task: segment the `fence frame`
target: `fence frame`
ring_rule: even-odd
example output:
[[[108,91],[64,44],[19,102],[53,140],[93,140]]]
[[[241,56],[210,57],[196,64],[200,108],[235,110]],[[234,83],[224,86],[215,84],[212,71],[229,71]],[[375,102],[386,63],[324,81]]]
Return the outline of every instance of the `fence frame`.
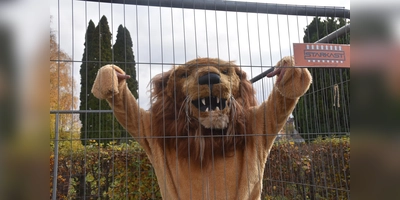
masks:
[[[209,0],[80,0],[85,1],[102,3],[125,4],[147,6],[152,6],[159,7],[197,9],[209,10],[218,11],[228,11],[252,13],[277,14],[287,15],[306,16],[342,17],[345,18],[350,19],[350,10],[343,8],[345,7],[323,6],[295,5],[283,4],[270,3],[254,2],[232,1],[217,0],[213,1]]]

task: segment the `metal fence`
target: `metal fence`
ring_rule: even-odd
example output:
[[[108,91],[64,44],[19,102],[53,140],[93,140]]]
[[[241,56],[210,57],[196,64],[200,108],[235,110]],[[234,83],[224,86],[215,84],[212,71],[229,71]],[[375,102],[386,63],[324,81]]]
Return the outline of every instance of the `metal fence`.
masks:
[[[81,54],[89,52],[81,45],[86,44],[89,19],[100,20],[102,15],[108,16],[114,41],[118,24],[131,29],[135,62],[127,61],[119,63],[136,65],[139,100],[139,105],[146,109],[152,108],[146,87],[153,76],[176,65],[182,64],[194,57],[217,57],[227,60],[234,60],[248,75],[257,93],[257,100],[261,102],[265,101],[272,89],[274,79],[264,78],[266,74],[274,69],[273,65],[284,56],[293,54],[292,43],[301,43],[306,26],[316,17],[344,18],[347,23],[350,16],[350,10],[338,7],[309,6],[229,1],[136,0],[90,1],[52,1],[51,10],[59,51],[64,51],[71,56],[68,60],[59,56],[49,61],[56,66],[65,63],[69,66],[72,79],[81,79],[79,72],[86,63],[94,63],[103,64],[101,60],[80,59]],[[350,78],[348,69],[324,69],[312,69],[313,79],[321,81],[312,83],[309,92],[302,97],[293,113],[294,119],[285,125],[293,127],[293,131],[282,132],[285,137],[275,140],[286,148],[292,148],[296,154],[289,154],[282,149],[272,148],[263,179],[262,198],[269,199],[350,199],[349,156],[349,145],[337,142],[337,138],[350,135],[350,105],[349,88]],[[87,104],[79,109],[76,102],[68,109],[50,109],[50,115],[54,117],[51,143],[52,155],[50,159],[51,171],[50,198],[87,199],[156,199],[160,198],[154,173],[149,161],[145,160],[146,155],[130,135],[115,121],[111,110],[103,110],[107,102],[97,100],[97,109],[93,109]],[[334,43],[340,37],[350,32],[350,23],[314,42],[321,43]],[[81,92],[80,98],[89,98],[90,90],[87,85],[91,80],[86,80],[86,89],[72,85],[72,97]],[[313,141],[324,140],[316,136],[326,138],[325,151],[320,150]],[[76,123],[102,124],[94,127],[76,128]],[[108,63],[114,63],[116,52],[112,51],[112,59]],[[102,119],[112,116],[107,122]],[[102,137],[103,133],[109,133],[107,137]],[[76,145],[82,145],[76,150]]]

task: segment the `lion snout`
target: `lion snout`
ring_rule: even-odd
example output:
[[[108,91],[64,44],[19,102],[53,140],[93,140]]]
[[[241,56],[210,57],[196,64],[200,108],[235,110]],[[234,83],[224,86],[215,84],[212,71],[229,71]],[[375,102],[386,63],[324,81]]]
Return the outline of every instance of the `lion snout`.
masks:
[[[199,85],[211,85],[216,84],[221,82],[220,77],[220,75],[216,73],[211,72],[209,73],[208,73],[199,77],[198,80]]]

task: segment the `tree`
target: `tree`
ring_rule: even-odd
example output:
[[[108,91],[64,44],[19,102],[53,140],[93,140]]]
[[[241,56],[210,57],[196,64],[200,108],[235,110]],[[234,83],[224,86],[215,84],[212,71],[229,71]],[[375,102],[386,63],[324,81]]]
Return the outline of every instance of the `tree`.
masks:
[[[90,97],[90,91],[93,84],[93,78],[88,75],[94,74],[96,70],[94,60],[95,62],[94,42],[93,38],[95,30],[95,26],[92,20],[90,20],[87,28],[85,36],[84,51],[82,59],[82,63],[80,68],[81,82],[80,105],[80,110],[89,110],[91,106],[87,103],[91,100]],[[88,138],[87,134],[88,130],[88,127],[91,127],[93,122],[86,113],[80,113],[80,119],[82,123],[81,131],[81,135],[82,143],[86,145],[86,138]]]
[[[78,98],[74,95],[73,90],[74,85],[75,87],[75,81],[72,75],[71,70],[71,58],[63,51],[59,49],[54,32],[50,31],[50,91],[50,110],[73,110],[77,108]],[[79,120],[76,115],[70,114],[60,114],[58,123],[59,133],[59,140],[69,140],[75,138],[78,133],[79,127]],[[50,137],[52,142],[55,138],[55,122],[56,118],[55,114],[50,114]],[[62,147],[62,144],[59,145]]]
[[[89,23],[85,36],[85,41],[84,46],[85,46],[83,55],[82,62],[80,69],[81,81],[81,89],[80,98],[81,102],[80,106],[80,110],[87,110],[87,94],[89,94],[93,82],[90,82],[90,80],[87,80],[88,76],[88,74],[92,74],[96,72],[94,67],[94,63],[90,62],[95,60],[94,57],[94,46],[93,37],[95,29],[95,26],[92,20],[90,20]],[[84,117],[83,118],[81,114],[81,120],[83,124],[86,124]]]
[[[106,16],[103,15],[95,29],[94,32],[93,36],[94,60],[93,60],[96,67],[98,67],[98,68],[107,64],[111,64],[112,62],[112,37]]]
[[[131,76],[131,79],[126,80],[128,87],[132,92],[136,99],[138,98],[138,83],[136,77],[135,60],[132,49],[133,45],[130,33],[127,28],[120,25],[118,29],[116,37],[116,41],[113,47],[114,60],[114,64],[118,66]],[[126,138],[131,136],[125,131],[121,132],[121,142],[124,142],[122,138]],[[124,130],[119,124],[118,130]]]
[[[112,46],[112,35],[108,23],[107,18],[103,16],[96,27],[94,27],[94,23],[90,21],[86,32],[85,43],[85,50],[83,54],[80,74],[81,72],[81,99],[80,110],[112,110],[106,101],[95,98],[91,92],[92,87],[98,71],[102,66],[113,63],[115,59],[113,61]],[[98,143],[107,144],[111,141],[120,138],[124,129],[118,123],[112,113],[83,113],[79,116],[82,122],[81,135],[82,144],[86,144],[90,140],[94,140]],[[129,54],[127,49],[127,62],[132,62],[134,65],[134,60],[133,53]],[[120,62],[125,61],[125,58],[118,55],[117,60]],[[129,31],[126,37],[130,39]],[[132,41],[130,44],[126,45],[132,47]],[[132,56],[132,61],[128,60]],[[119,48],[117,44],[117,51]],[[122,53],[125,50],[121,50]]]
[[[346,25],[346,23],[345,19],[341,18],[332,18],[330,17],[323,21],[322,22],[320,17],[315,17],[312,22],[308,25],[304,32],[303,42],[306,43],[313,43],[317,41],[325,36]],[[335,39],[330,43],[339,44],[349,44],[350,42],[350,34],[348,33],[344,35]]]
[[[92,86],[97,74],[98,70],[101,66],[112,63],[111,44],[112,37],[108,23],[107,18],[103,16],[96,27],[94,27],[94,23],[90,20],[85,37],[85,50],[82,58],[81,73],[81,99],[80,110],[110,110],[109,105],[105,102],[101,101],[94,97],[91,91]],[[112,137],[112,130],[110,126],[113,122],[113,118],[112,114],[106,113],[83,113],[79,116],[82,122],[81,135],[82,144],[86,144],[90,140],[95,140],[101,143],[106,143],[110,141]]]
[[[136,99],[138,98],[138,83],[136,79],[135,59],[133,54],[133,50],[132,49],[133,45],[131,37],[129,30],[121,25],[118,28],[118,29],[116,37],[116,41],[113,47],[114,59],[114,64],[120,67],[128,74],[132,77],[131,78],[127,80],[127,83],[129,88],[132,92]]]
[[[313,83],[310,87],[309,91],[300,99],[296,108],[293,114],[295,116],[296,124],[303,138],[310,140],[315,138],[319,135],[324,136],[341,132],[350,132],[350,107],[349,91],[350,69],[344,69],[310,68],[310,72],[313,77]],[[343,19],[328,18],[322,22],[320,18],[315,17],[311,23],[307,27],[304,32],[303,42],[308,43],[313,43],[343,26],[346,25],[346,21]],[[350,34],[348,33],[333,40],[331,43],[344,44],[350,44]]]

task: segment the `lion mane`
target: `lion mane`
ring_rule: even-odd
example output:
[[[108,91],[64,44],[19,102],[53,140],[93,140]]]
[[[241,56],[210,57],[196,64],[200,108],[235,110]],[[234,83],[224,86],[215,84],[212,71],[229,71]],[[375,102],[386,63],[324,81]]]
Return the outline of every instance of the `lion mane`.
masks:
[[[153,137],[157,137],[157,143],[166,150],[177,149],[177,155],[181,158],[185,158],[198,164],[197,166],[208,166],[215,158],[227,156],[232,156],[235,150],[243,149],[246,141],[251,139],[251,137],[245,137],[246,133],[251,133],[250,127],[245,125],[245,110],[257,104],[255,97],[255,92],[244,71],[232,62],[228,62],[217,59],[205,58],[199,58],[180,66],[175,66],[170,70],[156,76],[152,79],[152,111]],[[220,77],[219,83],[209,84],[210,80],[205,80],[205,84],[199,83],[202,76],[208,77],[211,74],[215,74]],[[219,102],[216,102],[217,97]]]

